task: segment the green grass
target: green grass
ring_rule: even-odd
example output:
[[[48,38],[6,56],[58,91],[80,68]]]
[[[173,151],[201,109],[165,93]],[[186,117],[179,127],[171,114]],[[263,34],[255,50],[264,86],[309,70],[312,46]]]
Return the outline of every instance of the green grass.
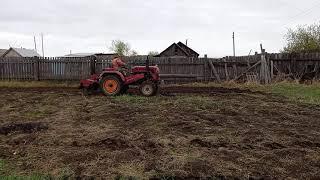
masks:
[[[124,102],[128,104],[135,103],[139,104],[140,103],[144,103],[149,101],[150,99],[150,98],[142,96],[133,95],[129,95],[125,94],[127,95],[115,96],[117,97],[111,97],[114,101],[119,102]]]
[[[14,168],[8,164],[5,160],[1,159],[0,160],[0,180],[47,180],[58,179],[60,180],[69,179],[70,175],[63,171],[60,172],[61,175],[59,177],[55,178],[53,176],[49,175],[45,175],[41,174],[33,173],[30,175],[21,175],[15,172]]]
[[[1,159],[0,160],[0,180],[38,180],[51,179],[50,176],[49,176],[34,174],[28,176],[20,175],[15,174],[14,170],[9,166],[5,160]]]
[[[48,180],[53,179],[49,176],[38,175],[24,176],[13,175],[7,176],[1,176],[0,174],[0,179],[3,180]]]
[[[24,88],[41,87],[39,88],[46,87],[77,87],[79,86],[79,82],[73,81],[0,81],[0,89],[1,87],[6,88]]]
[[[279,84],[268,85],[269,91],[270,91],[274,94],[276,94],[284,96],[288,98],[293,101],[320,105],[320,84],[308,85],[304,85],[293,83],[277,83]]]
[[[205,87],[219,87],[232,88],[249,89],[253,91],[259,91],[263,92],[270,93],[286,97],[287,98],[292,101],[303,103],[306,103],[320,105],[320,83],[318,82],[315,83],[311,85],[300,84],[296,82],[283,82],[275,83],[268,85],[263,85],[251,83],[246,84],[248,83],[243,84],[231,82],[226,82],[221,84],[213,83],[209,83],[205,84],[201,83],[196,83],[184,85],[181,86]]]
[[[5,161],[1,159],[0,160],[0,174],[2,174],[4,172],[5,168]]]

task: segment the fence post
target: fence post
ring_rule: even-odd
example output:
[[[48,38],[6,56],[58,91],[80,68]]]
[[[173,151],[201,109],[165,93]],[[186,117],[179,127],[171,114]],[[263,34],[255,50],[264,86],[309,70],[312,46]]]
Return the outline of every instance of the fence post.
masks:
[[[207,74],[207,67],[208,59],[207,54],[205,54],[204,59],[204,72],[203,70],[204,76],[204,82],[207,82],[208,81]]]
[[[228,60],[228,56],[224,58],[223,59],[225,72],[226,80],[229,81],[230,80],[228,70],[228,64],[226,63],[228,63],[226,59],[227,58]]]
[[[270,62],[269,64],[267,58],[266,54],[265,49],[262,48],[262,44],[260,45],[261,47],[261,62],[260,75],[260,79],[261,83],[266,84],[267,84],[271,83],[270,70]]]
[[[274,61],[272,60],[270,60],[271,76],[271,82],[273,80],[274,76]]]
[[[211,68],[211,73],[212,71],[215,77],[219,84],[220,82],[221,84],[221,79],[212,61],[210,61],[208,62]]]
[[[39,57],[34,57],[34,64],[33,68],[34,72],[34,79],[35,81],[39,81],[40,79],[40,73],[39,69],[40,65],[39,66],[40,61],[39,63]]]
[[[236,57],[234,56],[232,61],[232,65],[234,73],[232,74],[234,74],[234,78],[236,78],[238,75],[237,66],[236,62],[237,63]]]
[[[94,54],[94,56],[91,56],[90,59],[90,73],[91,75],[96,74],[96,62],[97,58]]]

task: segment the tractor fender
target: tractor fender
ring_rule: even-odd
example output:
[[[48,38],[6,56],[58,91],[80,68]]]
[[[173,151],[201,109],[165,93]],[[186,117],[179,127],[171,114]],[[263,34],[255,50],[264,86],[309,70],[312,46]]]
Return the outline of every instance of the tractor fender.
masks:
[[[125,78],[123,74],[118,71],[105,71],[100,74],[100,79],[101,79],[107,75],[115,75],[119,77],[123,82],[125,82]]]

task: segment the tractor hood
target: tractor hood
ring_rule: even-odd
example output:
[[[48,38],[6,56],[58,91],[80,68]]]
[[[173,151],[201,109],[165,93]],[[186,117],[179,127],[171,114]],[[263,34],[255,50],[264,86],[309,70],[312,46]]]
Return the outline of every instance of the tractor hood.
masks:
[[[143,72],[147,72],[147,67],[145,66],[136,66],[132,68],[132,72],[135,73]],[[160,71],[158,67],[156,66],[150,66],[149,68],[151,72],[152,73],[159,74],[159,70]]]

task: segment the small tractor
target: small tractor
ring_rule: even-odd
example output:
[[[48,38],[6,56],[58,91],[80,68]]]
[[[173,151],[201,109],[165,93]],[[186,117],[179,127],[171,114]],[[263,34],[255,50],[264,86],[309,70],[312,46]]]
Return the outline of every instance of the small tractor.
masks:
[[[158,91],[160,79],[159,70],[158,66],[149,66],[149,57],[146,61],[146,66],[135,66],[130,69],[127,69],[129,73],[124,73],[117,70],[113,68],[106,68],[99,74],[93,74],[89,79],[81,80],[80,83],[80,89],[82,89],[85,94],[90,94],[94,92],[101,91],[107,96],[116,96],[121,94],[125,94],[129,88],[129,86],[139,86],[139,90],[142,95],[147,97],[156,95]]]

